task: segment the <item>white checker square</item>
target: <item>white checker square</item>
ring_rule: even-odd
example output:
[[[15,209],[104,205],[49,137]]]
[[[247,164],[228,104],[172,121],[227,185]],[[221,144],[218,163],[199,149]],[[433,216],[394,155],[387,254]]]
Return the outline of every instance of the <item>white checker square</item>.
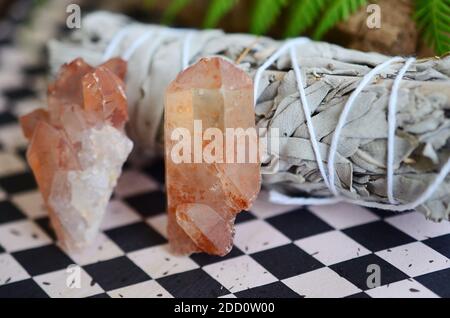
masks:
[[[13,46],[7,46],[2,48],[1,57],[3,61],[2,66],[5,71],[9,71],[16,72],[23,66],[30,63],[34,62],[31,54],[25,50],[21,50],[17,47]]]
[[[134,223],[142,219],[140,216],[123,202],[119,200],[111,200],[108,205],[101,227],[102,230],[107,230],[118,227]]]
[[[387,218],[385,221],[414,238],[418,240],[424,240],[435,237],[445,235],[450,233],[450,222],[446,222],[436,223],[426,219],[424,215],[417,212],[412,212],[398,215],[393,217]]]
[[[146,192],[154,191],[159,189],[159,185],[154,181],[146,176],[146,175],[135,170],[127,170],[121,175],[117,185],[115,189],[115,194],[121,198]]]
[[[30,277],[26,270],[10,255],[5,253],[0,255],[0,286],[29,278]]]
[[[377,252],[376,254],[402,271],[411,277],[415,277],[432,272],[441,270],[450,267],[450,263],[449,259],[421,242],[414,242],[409,244],[404,245]]]
[[[344,203],[339,203],[334,205],[312,206],[308,207],[309,210],[324,221],[333,227],[337,229],[343,229],[368,223],[376,221],[380,218],[369,210],[352,204]]]
[[[262,190],[258,196],[258,200],[255,201],[250,209],[251,212],[257,217],[263,219],[269,218],[278,215],[300,208],[299,206],[283,205],[276,204],[269,202],[268,198],[269,198],[267,191]]]
[[[31,190],[33,191],[23,192],[19,193],[12,196],[11,201],[23,212],[30,218],[34,219],[47,216],[48,215],[41,193],[37,190]]]
[[[296,241],[295,244],[324,264],[328,266],[372,253],[367,249],[340,231],[331,231],[329,232],[323,233]]]
[[[386,285],[382,286],[366,291],[367,294],[373,298],[438,298],[438,296],[421,284],[413,279],[407,279],[400,281],[396,282]]]
[[[18,148],[27,146],[28,142],[24,136],[21,129],[19,125],[15,124],[11,124],[7,125],[2,125],[0,128],[0,142],[4,147],[8,151],[13,151]]]
[[[205,266],[203,270],[216,280],[228,290],[233,293],[241,291],[250,288],[252,288],[268,284],[275,282],[277,279],[263,267],[254,260],[249,255],[244,255],[238,257]]]
[[[52,298],[82,298],[91,296],[105,292],[97,283],[93,282],[92,278],[85,272],[83,268],[73,266],[72,270],[65,269],[41,275],[37,276],[33,278],[44,291]],[[79,274],[79,277],[75,276]],[[77,284],[79,281],[79,287]]]
[[[290,239],[283,235],[283,234],[266,222],[262,220],[254,220],[235,225],[236,231],[234,242],[235,245],[244,252],[249,254],[272,248],[290,243]]]
[[[165,213],[154,216],[147,218],[146,222],[154,229],[165,238],[167,238],[167,226],[168,220],[167,215],[168,214]]]
[[[29,220],[23,220],[21,221],[13,222],[5,224],[0,226],[0,245],[4,247],[7,251],[11,252],[15,252],[20,250],[29,249],[46,245],[52,243],[52,240],[48,237],[46,233],[41,230],[35,223]]]
[[[144,249],[129,253],[127,255],[131,260],[151,277],[155,279],[178,273],[200,268],[194,261],[187,256],[179,255],[174,255],[170,250],[168,244],[165,244]]]
[[[20,173],[25,171],[26,167],[25,163],[20,157],[13,153],[9,152],[0,152],[0,177],[3,176],[11,175],[15,173]]]
[[[147,281],[133,285],[128,286],[111,291],[107,293],[110,297],[115,298],[173,298],[173,296],[159,284],[155,280]]]
[[[47,101],[34,97],[30,98],[28,98],[16,101],[12,110],[15,116],[20,117],[27,114],[40,108],[47,103],[45,102]]]
[[[231,299],[236,299],[237,297],[233,294],[229,294],[222,296],[218,297],[218,298]]]
[[[361,292],[361,290],[329,268],[325,267],[320,269],[309,272],[283,280],[282,282],[297,293],[308,298],[337,298],[349,296]]]
[[[0,74],[0,89],[3,90],[18,87],[22,84],[23,79],[23,75],[19,72],[16,70],[9,70],[9,71],[2,69],[2,73],[1,71]],[[2,64],[2,68],[3,68],[4,64],[9,64],[3,62]]]
[[[124,253],[112,240],[107,237],[104,233],[100,232],[97,236],[94,242],[87,247],[79,251],[69,251],[62,246],[60,246],[77,264],[82,266],[94,263],[111,259],[124,255]]]

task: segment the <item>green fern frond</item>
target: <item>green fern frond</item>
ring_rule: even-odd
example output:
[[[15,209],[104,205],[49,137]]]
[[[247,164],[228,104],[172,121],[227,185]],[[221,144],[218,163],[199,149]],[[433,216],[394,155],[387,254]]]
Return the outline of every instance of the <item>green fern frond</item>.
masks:
[[[444,54],[450,51],[450,0],[416,0],[416,9],[415,18],[426,42],[431,46],[434,47],[437,54]]]
[[[285,37],[293,37],[304,32],[307,29],[313,24],[329,0],[298,0],[293,3],[289,9],[290,10],[285,31]]]
[[[283,7],[287,4],[287,0],[255,0],[255,3],[251,11],[250,32],[258,35],[265,34],[268,30],[273,24],[281,13]]]
[[[254,4],[250,12],[250,32],[257,34],[265,34],[280,16],[283,11],[287,13],[287,20],[284,35],[290,37],[300,35],[316,23],[318,24],[312,37],[316,39],[320,39],[339,22],[347,20],[355,12],[370,1],[368,0],[253,0]],[[441,55],[450,51],[450,0],[414,0],[416,5],[414,17],[426,43],[433,47],[437,54]],[[203,23],[204,28],[215,28],[219,22],[227,13],[233,9],[239,0],[210,0],[208,8]],[[163,15],[162,21],[167,24],[172,22],[175,18],[192,0],[172,0]],[[154,0],[142,0],[147,7],[152,7]],[[37,2],[46,0],[33,0]]]
[[[212,0],[208,8],[203,24],[204,28],[214,28],[219,23],[220,19],[228,13],[236,4],[238,0]]]
[[[346,20],[363,5],[367,4],[367,0],[336,0],[331,3],[329,8],[325,12],[321,22],[315,31],[313,37],[315,39],[321,39],[325,34],[328,31],[338,23],[338,22]]]
[[[166,9],[162,18],[162,23],[167,24],[171,24],[178,14],[188,5],[191,0],[172,0],[169,5],[167,9]]]

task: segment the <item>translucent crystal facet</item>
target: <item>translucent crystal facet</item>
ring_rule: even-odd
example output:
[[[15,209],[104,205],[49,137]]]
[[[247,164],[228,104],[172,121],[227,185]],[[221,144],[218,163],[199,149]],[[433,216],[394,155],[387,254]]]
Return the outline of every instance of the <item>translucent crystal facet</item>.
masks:
[[[183,72],[168,87],[165,100],[165,141],[166,181],[168,204],[168,236],[174,250],[180,253],[205,252],[216,255],[226,255],[232,247],[234,222],[236,214],[249,208],[259,192],[260,186],[260,168],[259,161],[230,162],[224,154],[231,152],[231,157],[235,157],[239,141],[226,138],[226,129],[255,129],[255,122],[253,106],[253,82],[246,73],[231,63],[219,58],[205,58]],[[200,145],[201,156],[211,146],[212,140],[204,140],[207,130],[211,128],[219,129],[222,139],[221,147],[223,160],[208,161],[203,158],[199,162],[194,160],[179,162],[173,158],[173,152],[179,141],[172,138],[174,133],[181,128],[190,132],[193,156],[195,151],[196,137],[202,138]],[[195,129],[196,122],[201,122],[201,131]],[[228,144],[232,144],[234,149],[229,149]],[[258,140],[249,140],[256,144]],[[217,154],[217,149],[212,153]]]
[[[80,58],[62,66],[55,82],[48,86],[48,110],[39,109],[20,118],[23,133],[30,141],[27,158],[49,211],[51,222],[60,241],[67,247],[71,249],[81,248],[92,241],[97,233],[108,202],[121,171],[122,166],[132,149],[132,143],[126,136],[123,129],[128,118],[127,107],[123,81],[126,71],[126,63],[120,59],[113,59],[96,68],[87,64]]]

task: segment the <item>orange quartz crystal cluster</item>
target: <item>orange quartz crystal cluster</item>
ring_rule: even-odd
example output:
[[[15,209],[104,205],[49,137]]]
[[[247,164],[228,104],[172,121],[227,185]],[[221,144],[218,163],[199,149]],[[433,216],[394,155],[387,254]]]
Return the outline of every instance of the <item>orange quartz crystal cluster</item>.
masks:
[[[166,180],[168,207],[168,236],[174,251],[180,253],[204,252],[223,256],[231,250],[233,242],[235,216],[240,212],[249,208],[259,192],[261,180],[259,161],[254,162],[247,156],[247,161],[239,161],[236,157],[238,147],[243,145],[242,139],[229,139],[225,129],[253,129],[256,133],[253,104],[253,84],[251,79],[245,72],[226,60],[214,57],[202,59],[181,73],[168,87],[165,98],[165,120],[164,124],[165,144]],[[215,138],[204,138],[207,130],[213,128],[220,132],[223,138],[222,161],[219,156],[213,160],[207,161],[204,154]],[[181,139],[186,138],[187,132],[191,139],[189,143],[192,147],[180,147]],[[247,143],[257,143],[256,137],[247,139]],[[196,131],[195,126],[200,124],[202,129]],[[185,159],[181,161],[176,158],[179,154]],[[200,147],[195,147],[201,137]]]
[[[62,66],[55,82],[48,87],[48,110],[39,109],[19,119],[25,136],[29,139],[30,143],[27,153],[27,158],[48,209],[51,221],[59,240],[69,249],[79,249],[92,242],[97,233],[108,202],[121,171],[122,166],[132,149],[132,143],[124,134],[124,127],[128,119],[128,112],[123,80],[126,73],[126,61],[115,58],[95,68],[87,64],[80,58]]]

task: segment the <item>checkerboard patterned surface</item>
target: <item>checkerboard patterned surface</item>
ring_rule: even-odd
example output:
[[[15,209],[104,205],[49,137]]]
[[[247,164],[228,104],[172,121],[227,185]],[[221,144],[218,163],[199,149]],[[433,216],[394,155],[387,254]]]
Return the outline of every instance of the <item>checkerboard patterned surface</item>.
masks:
[[[187,257],[175,256],[169,252],[165,229],[166,225],[163,166],[160,162],[140,170],[127,166],[110,204],[98,238],[90,248],[78,254],[68,253],[57,244],[39,193],[25,159],[26,144],[17,122],[17,117],[44,102],[46,68],[29,62],[26,54],[11,43],[13,35],[9,32],[0,36],[0,297],[305,297],[450,297],[450,223],[437,224],[426,221],[423,216],[414,212],[396,215],[386,211],[372,210],[345,204],[322,207],[277,206],[266,202],[264,192],[250,211],[241,213],[237,219],[235,245],[229,256],[221,258],[198,254]],[[381,271],[381,287],[371,289],[367,286],[368,268],[372,264],[378,265]],[[70,288],[68,267],[74,264],[81,269],[81,288]]]

